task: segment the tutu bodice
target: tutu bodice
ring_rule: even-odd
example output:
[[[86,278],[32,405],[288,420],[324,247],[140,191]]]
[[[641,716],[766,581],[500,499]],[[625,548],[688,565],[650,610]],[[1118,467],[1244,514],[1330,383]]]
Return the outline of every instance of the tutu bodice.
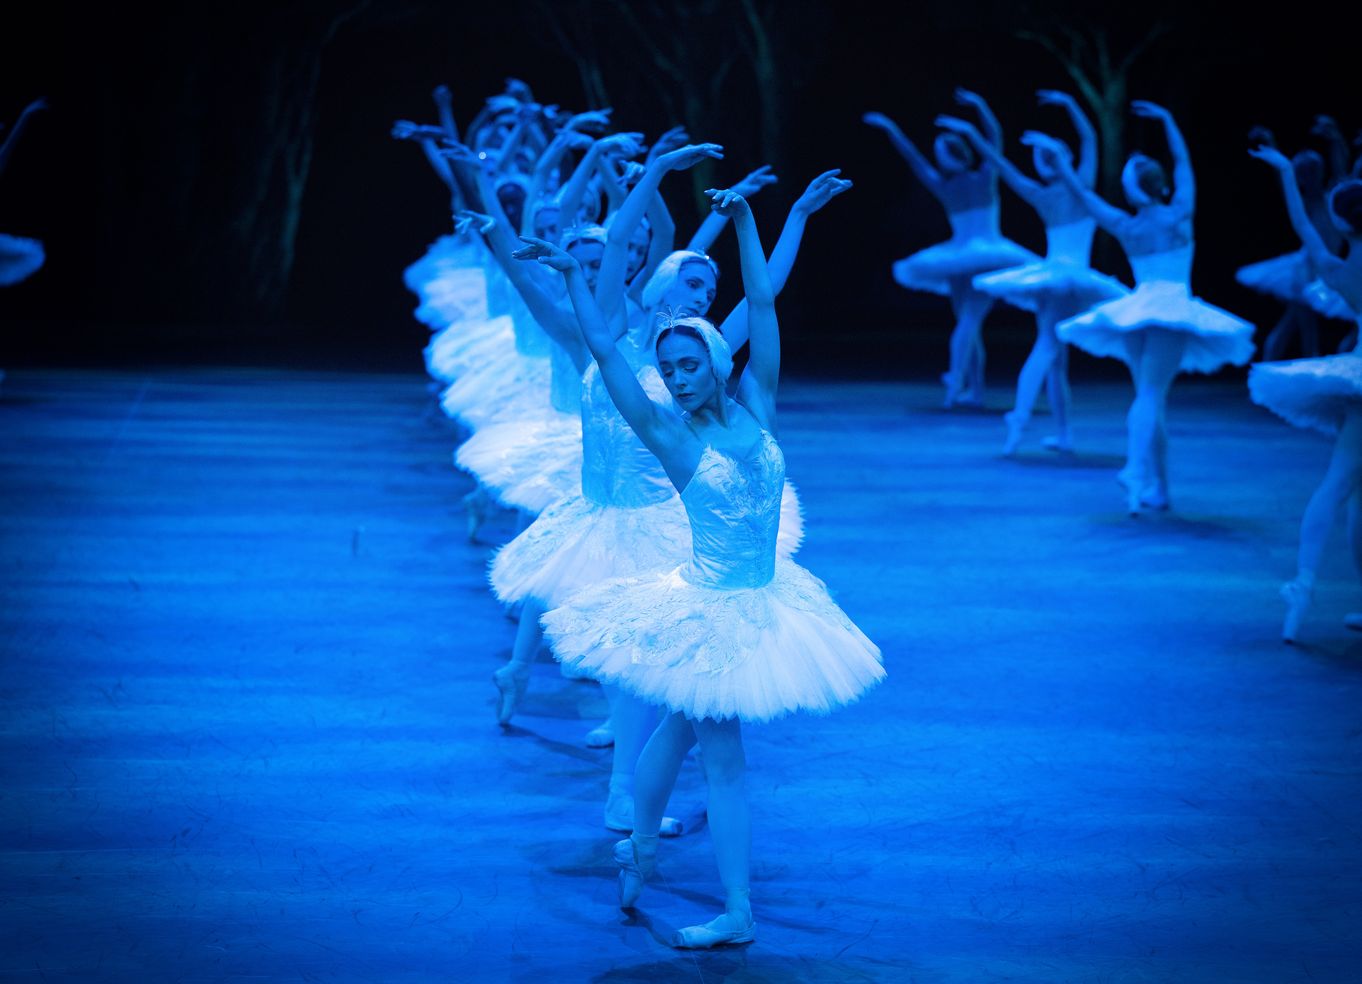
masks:
[[[755,588],[767,584],[773,578],[785,467],[783,454],[773,437],[763,430],[759,447],[752,458],[742,459],[707,445],[702,453],[697,468],[681,494],[692,532],[692,557],[682,574],[689,583],[722,589]]]
[[[1087,266],[1090,258],[1092,241],[1096,230],[1096,222],[1092,219],[1084,219],[1046,228],[1047,246],[1046,260],[1065,261]]]
[[[1137,286],[1156,282],[1189,285],[1194,248],[1193,242],[1183,246],[1163,251],[1128,256]]]
[[[946,213],[952,230],[952,239],[958,240],[963,239],[995,238],[1000,236],[999,208],[996,201],[988,206]]]
[[[552,407],[561,413],[577,414],[580,408],[582,387],[582,375],[578,370],[569,353],[560,345],[555,342],[551,342],[549,353],[551,374],[550,379],[550,398]]]
[[[530,312],[527,306],[516,290],[512,289],[508,301],[515,334],[515,348],[520,354],[536,358],[548,356],[553,346],[548,336]]]
[[[583,451],[582,490],[586,499],[601,505],[635,508],[666,501],[676,492],[656,457],[647,449],[618,411],[605,388],[597,364],[593,361],[583,376],[581,384],[581,411]],[[626,336],[618,345],[648,395],[655,402],[665,405],[670,402],[670,396],[655,367],[644,360],[636,345]]]

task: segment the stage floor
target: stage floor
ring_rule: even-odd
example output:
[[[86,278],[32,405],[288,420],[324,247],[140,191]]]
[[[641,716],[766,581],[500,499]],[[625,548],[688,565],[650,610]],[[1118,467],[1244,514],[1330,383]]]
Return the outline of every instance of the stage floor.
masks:
[[[1127,385],[1075,385],[1077,457],[1041,451],[1044,416],[1017,460],[1001,459],[1003,391],[993,412],[941,412],[938,386],[790,381],[783,392],[783,442],[809,527],[801,557],[884,652],[889,680],[859,704],[826,719],[794,718],[747,730],[758,943],[747,949],[691,955],[663,945],[670,928],[711,918],[722,898],[705,830],[663,845],[661,873],[633,919],[614,906],[613,836],[599,824],[610,756],[579,741],[606,708],[595,684],[567,681],[544,659],[515,728],[503,734],[493,721],[491,672],[506,656],[515,629],[485,587],[488,552],[515,529],[504,515],[469,544],[460,499],[470,483],[450,466],[455,438],[419,377],[198,370],[128,373],[11,371],[0,395],[0,762],[0,981],[513,981],[518,982],[1359,981],[1362,972],[1362,639],[1341,625],[1362,600],[1339,529],[1300,646],[1281,644],[1278,584],[1293,573],[1297,521],[1329,455],[1329,439],[1291,428],[1249,403],[1241,383],[1179,381],[1171,405],[1174,513],[1129,520],[1113,475],[1122,458]],[[702,825],[703,784],[693,763],[684,768],[672,810]]]

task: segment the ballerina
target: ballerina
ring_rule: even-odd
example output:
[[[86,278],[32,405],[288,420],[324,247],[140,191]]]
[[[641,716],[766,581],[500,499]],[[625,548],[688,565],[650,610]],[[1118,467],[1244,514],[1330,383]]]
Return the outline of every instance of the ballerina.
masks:
[[[37,240],[0,233],[0,286],[12,286],[32,276],[45,262],[45,253],[42,243]],[[34,114],[47,108],[46,100],[38,99],[25,106],[0,146],[0,172],[2,172],[21,135],[30,123]]]
[[[656,863],[658,823],[685,754],[698,741],[704,753],[709,825],[726,897],[725,912],[707,924],[682,928],[671,942],[677,947],[705,947],[754,941],[749,882],[750,824],[745,789],[741,721],[764,721],[800,709],[822,714],[856,699],[884,676],[879,650],[835,605],[820,581],[775,551],[785,461],[775,438],[779,343],[774,294],[754,221],[744,199],[729,192],[712,191],[714,207],[731,215],[738,236],[751,351],[734,400],[725,391],[733,353],[709,321],[691,316],[664,322],[653,351],[674,406],[661,406],[640,385],[570,256],[545,241],[531,240],[521,253],[563,273],[586,340],[612,400],[679,490],[694,537],[691,561],[670,571],[598,584],[573,596],[542,619],[557,655],[667,710],[639,759],[634,834],[616,845],[621,907],[632,908]]]
[[[1193,255],[1194,175],[1185,142],[1170,112],[1148,101],[1132,102],[1134,114],[1161,122],[1174,160],[1173,188],[1169,190],[1163,168],[1140,152],[1130,156],[1123,170],[1123,186],[1134,213],[1115,207],[1085,186],[1055,140],[1042,134],[1030,134],[1031,145],[1053,149],[1059,175],[1091,213],[1099,226],[1116,237],[1125,251],[1137,281],[1135,292],[1058,323],[1057,337],[1096,355],[1123,359],[1131,371],[1136,393],[1127,416],[1128,459],[1117,479],[1125,489],[1128,512],[1137,517],[1143,508],[1170,509],[1167,463],[1166,399],[1174,377],[1181,371],[1209,373],[1226,364],[1244,365],[1253,353],[1253,325],[1191,295],[1189,283]]]
[[[953,133],[941,133],[934,143],[935,168],[890,118],[878,113],[867,113],[862,121],[885,131],[920,182],[945,208],[952,232],[951,239],[894,263],[894,278],[904,287],[949,296],[957,320],[951,338],[944,407],[983,404],[984,350],[981,337],[982,324],[993,304],[992,297],[973,288],[973,277],[978,274],[1037,262],[1039,257],[1002,236],[999,227],[999,201],[996,169],[989,160],[980,160],[965,140]],[[985,101],[974,93],[958,88],[956,101],[977,111],[991,145],[1002,147],[1002,129]]]
[[[1072,451],[1067,347],[1055,334],[1055,324],[1098,304],[1130,293],[1116,279],[1094,272],[1088,265],[1096,224],[1079,198],[1060,179],[1052,156],[1058,151],[1044,146],[1033,146],[1033,163],[1040,182],[1025,177],[975,126],[961,119],[941,115],[936,125],[965,137],[977,153],[994,166],[1006,184],[1038,213],[1045,225],[1047,248],[1046,258],[1033,264],[975,276],[974,289],[1036,313],[1037,338],[1018,378],[1014,409],[1004,416],[1007,432],[1003,454],[1011,457],[1018,448],[1041,387],[1045,385],[1056,432],[1045,444],[1048,449]],[[1077,171],[1084,188],[1093,189],[1097,171],[1097,137],[1091,124],[1071,95],[1051,90],[1038,91],[1039,103],[1065,108],[1080,137],[1080,158]],[[1062,153],[1071,159],[1067,146]]]
[[[1347,504],[1349,539],[1355,565],[1362,571],[1362,354],[1347,353],[1280,363],[1259,363],[1252,368],[1248,382],[1252,398],[1293,424],[1336,435],[1331,460],[1323,480],[1312,495],[1302,517],[1295,578],[1282,586],[1281,595],[1287,606],[1282,632],[1283,641],[1294,643],[1310,607],[1317,573],[1327,541],[1341,507]],[[1334,223],[1348,245],[1348,256],[1342,260],[1331,250],[1308,213],[1289,160],[1274,148],[1263,146],[1249,152],[1278,170],[1292,225],[1324,282],[1350,304],[1362,324],[1362,181],[1348,179],[1336,185],[1327,200]],[[1362,614],[1353,613],[1344,620],[1348,628],[1362,630]]]

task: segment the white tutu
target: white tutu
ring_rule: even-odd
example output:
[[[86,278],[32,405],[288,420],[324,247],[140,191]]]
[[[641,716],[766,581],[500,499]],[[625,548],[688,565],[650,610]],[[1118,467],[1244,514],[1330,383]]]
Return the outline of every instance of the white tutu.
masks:
[[[1308,259],[1302,251],[1298,251],[1240,267],[1236,273],[1236,279],[1241,285],[1290,303],[1301,303],[1306,288],[1315,277]]]
[[[424,352],[427,369],[432,378],[448,383],[468,374],[514,358],[515,351],[512,321],[508,314],[492,318],[457,320],[433,335]]]
[[[1056,330],[1059,338],[1097,356],[1127,359],[1127,341],[1132,333],[1156,328],[1186,333],[1189,337],[1180,367],[1181,371],[1210,373],[1227,364],[1247,364],[1253,353],[1253,325],[1192,296],[1185,284],[1166,280],[1141,282],[1130,295],[1100,305],[1084,313],[1058,323]]]
[[[1318,430],[1331,435],[1338,432],[1348,411],[1362,408],[1362,356],[1349,353],[1315,358],[1256,364],[1250,370],[1248,385],[1252,400],[1277,414],[1295,426]]]
[[[947,296],[951,295],[951,282],[960,278],[1039,262],[1040,256],[999,235],[950,240],[915,253],[893,264],[893,278],[907,289],[921,290]]]
[[[490,581],[498,599],[510,605],[531,596],[554,608],[572,593],[599,582],[674,569],[691,555],[691,531],[681,500],[676,494],[650,505],[632,508],[597,504],[578,494],[549,505],[530,526],[497,553],[490,564]],[[804,536],[802,511],[796,489],[786,481],[782,489],[777,550],[782,558],[796,553]]]
[[[832,600],[823,583],[791,560],[776,560],[774,577],[762,587],[723,589],[690,583],[680,568],[650,576],[604,582],[576,594],[542,618],[546,635],[565,666],[691,718],[766,721],[796,711],[824,714],[853,701],[885,676],[878,649]]]
[[[45,252],[42,243],[36,240],[0,233],[0,286],[12,286],[24,280],[40,269],[45,260]]]
[[[441,397],[441,406],[448,415],[475,431],[485,426],[540,415],[549,404],[550,366],[547,358],[533,358],[515,353],[510,357],[478,368],[461,376],[445,390]]]
[[[1326,317],[1348,321],[1355,321],[1359,319],[1359,315],[1340,294],[1320,279],[1315,279],[1306,286],[1303,293],[1304,302],[1318,313]]]
[[[1028,265],[977,275],[972,282],[975,289],[1020,308],[1036,312],[1045,303],[1063,299],[1069,311],[1083,311],[1097,304],[1127,295],[1130,290],[1114,278],[1094,271],[1083,263],[1071,260],[1047,258]]]
[[[504,505],[537,515],[554,502],[567,496],[581,494],[582,434],[580,416],[574,413],[563,413],[546,406],[540,415],[490,425],[479,429],[454,453],[457,466],[469,472]]]

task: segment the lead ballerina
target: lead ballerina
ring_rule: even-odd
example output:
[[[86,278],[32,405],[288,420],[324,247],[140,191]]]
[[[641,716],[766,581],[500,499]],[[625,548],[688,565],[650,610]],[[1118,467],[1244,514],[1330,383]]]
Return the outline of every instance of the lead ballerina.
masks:
[[[543,240],[530,240],[521,254],[562,272],[585,339],[618,411],[660,462],[684,504],[692,535],[692,559],[674,570],[594,585],[543,616],[547,636],[562,661],[664,708],[667,713],[643,750],[636,773],[634,833],[615,847],[622,908],[633,908],[656,861],[659,826],[681,762],[697,741],[703,751],[708,792],[707,816],[726,899],[725,912],[711,922],[679,930],[672,945],[694,949],[755,940],[749,888],[750,825],[745,790],[741,722],[766,721],[794,711],[826,712],[856,699],[885,676],[879,650],[837,607],[820,581],[800,566],[777,557],[776,547],[785,465],[775,434],[780,353],[774,294],[756,227],[745,198],[730,191],[710,191],[715,213],[731,217],[738,237],[750,336],[749,360],[732,399],[725,387],[732,369],[732,350],[711,323],[699,317],[664,319],[653,346],[658,368],[675,407],[651,400],[617,347],[574,258]]]

